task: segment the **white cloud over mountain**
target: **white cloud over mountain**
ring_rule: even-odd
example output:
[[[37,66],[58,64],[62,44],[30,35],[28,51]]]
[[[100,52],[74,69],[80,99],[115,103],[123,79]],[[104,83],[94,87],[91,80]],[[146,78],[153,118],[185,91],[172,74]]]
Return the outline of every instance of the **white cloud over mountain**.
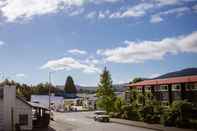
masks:
[[[161,60],[165,56],[168,54],[172,54],[185,53],[183,52],[189,53],[187,52],[193,53],[197,53],[197,32],[196,32],[191,33],[191,34],[183,36],[169,38],[165,38],[159,41],[142,41],[138,42],[132,41],[126,41],[124,42],[128,45],[125,47],[119,47],[112,49],[99,50],[98,53],[104,57],[106,61],[118,63],[141,63],[148,60]]]
[[[46,68],[53,70],[70,70],[74,69],[77,70],[75,69],[81,70],[85,73],[99,73],[100,71],[100,69],[93,64],[82,63],[77,60],[74,59],[70,57],[62,57],[64,58],[53,60],[51,60],[49,61],[40,68],[43,69],[48,69]]]

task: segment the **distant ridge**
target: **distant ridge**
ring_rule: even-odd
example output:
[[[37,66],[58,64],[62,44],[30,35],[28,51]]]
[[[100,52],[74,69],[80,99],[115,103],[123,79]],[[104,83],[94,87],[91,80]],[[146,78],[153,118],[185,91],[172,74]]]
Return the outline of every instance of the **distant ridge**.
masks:
[[[85,90],[95,92],[96,91],[98,87],[94,86],[84,86],[76,85],[78,92],[81,88],[81,90]],[[121,84],[114,84],[113,87],[115,90],[115,91],[119,92],[123,92],[125,90],[125,86],[129,83],[125,83]],[[58,88],[63,90],[64,88],[64,86],[60,85],[59,86],[55,86]]]
[[[152,79],[162,79],[176,77],[189,76],[193,75],[197,75],[197,68],[187,68],[185,69],[173,72],[168,73],[155,78]]]

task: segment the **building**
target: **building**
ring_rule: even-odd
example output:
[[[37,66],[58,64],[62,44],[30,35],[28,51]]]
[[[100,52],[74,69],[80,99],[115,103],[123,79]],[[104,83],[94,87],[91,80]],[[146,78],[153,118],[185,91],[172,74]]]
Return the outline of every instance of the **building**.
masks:
[[[15,129],[15,125],[18,124],[19,124],[21,129],[24,130],[32,130],[32,106],[27,102],[21,98],[17,96],[16,95],[16,90],[15,86],[3,86],[5,87],[0,87],[0,131],[10,131]]]
[[[98,98],[97,98],[96,94],[84,94],[82,98],[82,102],[83,100],[82,104],[85,109],[90,110],[96,110],[96,102]]]
[[[51,108],[52,110],[56,110],[56,111],[64,109],[64,97],[59,96],[55,96],[53,93],[50,98]],[[49,106],[49,96],[47,95],[31,95],[31,102],[36,103],[38,103],[43,106],[48,108]]]
[[[187,100],[197,105],[197,68],[194,68],[190,69],[186,69],[176,72],[169,73],[161,76],[154,79],[146,80],[140,82],[134,83],[129,84],[128,87],[131,89],[135,89],[139,92],[141,92],[144,96],[146,92],[151,92],[153,95],[154,99],[160,101],[162,104],[167,105],[171,104],[173,101],[178,100]],[[127,101],[129,99],[128,94],[130,93],[125,93],[127,94],[126,97]]]

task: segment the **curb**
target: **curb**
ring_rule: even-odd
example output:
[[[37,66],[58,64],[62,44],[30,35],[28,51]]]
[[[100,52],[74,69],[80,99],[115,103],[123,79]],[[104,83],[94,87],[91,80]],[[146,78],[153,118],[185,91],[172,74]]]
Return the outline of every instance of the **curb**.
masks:
[[[143,128],[155,130],[159,131],[163,131],[165,130],[161,127],[162,128],[157,127],[153,127],[142,125],[140,125],[132,123],[128,123],[117,121],[113,119],[111,119],[110,122],[119,124],[123,125],[132,126]]]

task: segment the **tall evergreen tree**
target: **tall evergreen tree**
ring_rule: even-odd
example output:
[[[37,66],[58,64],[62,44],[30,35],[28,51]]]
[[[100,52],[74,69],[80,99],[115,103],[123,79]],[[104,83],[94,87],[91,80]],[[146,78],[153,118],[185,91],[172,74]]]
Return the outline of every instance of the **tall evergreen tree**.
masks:
[[[100,76],[100,81],[98,85],[99,88],[97,90],[97,96],[99,97],[97,103],[98,106],[103,109],[107,111],[108,112],[113,111],[114,107],[114,102],[116,98],[115,95],[113,88],[111,76],[109,72],[106,67],[105,67],[102,74]]]
[[[77,90],[73,80],[71,76],[68,76],[65,84],[64,91],[67,93],[77,93]]]

